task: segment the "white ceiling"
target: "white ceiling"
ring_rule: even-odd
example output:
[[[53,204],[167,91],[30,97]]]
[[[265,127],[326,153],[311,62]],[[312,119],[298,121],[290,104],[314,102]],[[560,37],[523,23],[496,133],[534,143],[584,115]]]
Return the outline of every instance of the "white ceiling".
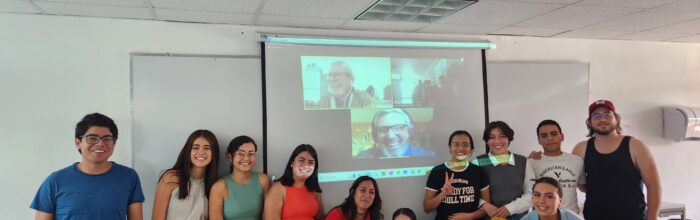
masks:
[[[507,35],[564,38],[609,39],[700,43],[700,0],[482,0],[435,23],[390,22],[353,20],[377,0],[0,0],[0,13],[19,13],[156,20],[168,21],[265,26],[384,31],[427,33]]]

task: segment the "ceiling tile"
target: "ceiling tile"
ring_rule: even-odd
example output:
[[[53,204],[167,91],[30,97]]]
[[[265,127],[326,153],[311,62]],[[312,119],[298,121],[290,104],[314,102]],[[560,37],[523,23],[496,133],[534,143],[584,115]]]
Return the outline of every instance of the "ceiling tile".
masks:
[[[501,0],[503,1],[522,2],[541,3],[546,3],[563,4],[571,4],[577,2],[581,0]]]
[[[229,12],[248,13],[250,14],[255,13],[261,1],[257,0],[151,0],[153,6],[157,8],[170,9],[193,10],[200,11],[220,11]]]
[[[514,25],[513,26],[521,27],[544,28],[573,29],[586,26],[591,25],[611,19],[619,17],[643,10],[643,9],[609,7],[587,6],[581,6],[571,5],[531,19]]]
[[[564,38],[576,38],[597,39],[609,39],[618,36],[631,33],[631,31],[615,30],[606,30],[586,29],[579,29],[571,31],[562,33],[554,35],[551,37]]]
[[[423,23],[405,22],[396,22],[374,21],[352,20],[339,28],[344,29],[362,30],[383,31],[413,31],[418,29],[427,25],[427,24]]]
[[[475,35],[482,34],[492,34],[572,38],[688,42],[700,42],[700,0],[482,0],[435,23],[371,21],[357,21],[352,19],[377,1],[375,0],[0,0],[0,12],[19,13],[43,13],[52,14],[97,17],[151,19],[154,11],[159,20],[186,22],[239,24],[265,26],[307,28],[340,29]],[[145,4],[152,4],[155,9],[149,9]]]
[[[689,35],[687,34],[670,33],[654,32],[639,32],[635,33],[619,36],[611,39],[628,40],[652,41],[661,41],[680,37]]]
[[[689,21],[675,24],[667,26],[660,28],[650,30],[647,32],[669,32],[673,33],[692,34],[700,33],[700,19],[696,19]]]
[[[526,36],[531,36],[548,37],[566,31],[565,29],[540,28],[534,28],[514,27],[507,27],[488,33],[490,34],[505,35]]]
[[[303,17],[341,18],[348,19],[353,18],[358,15],[367,8],[373,4],[376,0],[269,0],[263,9],[263,14],[268,15],[298,16]]]
[[[181,10],[169,9],[156,9],[156,14],[159,20],[177,21],[188,22],[211,23],[241,24],[247,25],[251,23],[254,16],[253,14],[227,13],[216,12],[194,11]]]
[[[495,1],[480,1],[449,16],[437,23],[454,24],[479,25],[482,26],[497,26],[501,27],[510,25],[548,12],[563,6],[563,5],[552,4],[530,3]]]
[[[421,29],[417,32],[428,33],[434,33],[457,34],[486,34],[495,30],[502,28],[503,27],[487,26],[461,25],[449,24],[443,24],[435,23]]]
[[[152,16],[147,8],[127,7],[96,5],[79,4],[69,3],[43,2],[36,1],[35,4],[49,14],[64,15],[86,16],[93,17],[129,18],[146,19],[152,19]]]
[[[682,0],[680,1],[671,3],[657,8],[657,9],[662,10],[684,11],[699,12],[700,12],[700,0]]]
[[[672,24],[678,23],[695,19],[700,17],[700,13],[685,12],[671,11],[651,9],[643,12],[635,13],[605,22],[586,27],[591,29],[614,30],[620,30],[632,32],[637,32]]]
[[[598,6],[626,7],[639,8],[643,8],[647,9],[656,7],[673,2],[678,0],[584,0],[575,4],[581,5]]]
[[[265,26],[295,27],[316,28],[336,28],[343,24],[346,20],[345,19],[329,18],[323,18],[301,17],[281,16],[265,15],[261,15],[258,20],[256,25]]]
[[[681,23],[667,26],[646,31],[638,32],[627,35],[619,36],[614,39],[644,40],[651,41],[651,40],[658,41],[662,41],[670,39],[679,38],[679,37],[697,34],[700,34],[700,18],[695,20]]]
[[[0,0],[0,12],[25,13],[41,13],[27,0]]]
[[[677,42],[685,42],[700,43],[700,34],[698,35],[694,35],[683,37],[672,39],[668,41]]]
[[[83,4],[100,5],[124,6],[135,6],[142,7],[146,6],[144,0],[34,0],[34,2],[45,2],[68,3]]]

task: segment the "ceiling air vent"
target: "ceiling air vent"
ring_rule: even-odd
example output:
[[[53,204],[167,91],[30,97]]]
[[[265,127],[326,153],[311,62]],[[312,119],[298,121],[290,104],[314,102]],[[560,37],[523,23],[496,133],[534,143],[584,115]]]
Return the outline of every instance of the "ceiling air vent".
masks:
[[[403,21],[410,22],[433,23],[478,1],[476,0],[379,0],[354,19],[357,20],[380,21]]]

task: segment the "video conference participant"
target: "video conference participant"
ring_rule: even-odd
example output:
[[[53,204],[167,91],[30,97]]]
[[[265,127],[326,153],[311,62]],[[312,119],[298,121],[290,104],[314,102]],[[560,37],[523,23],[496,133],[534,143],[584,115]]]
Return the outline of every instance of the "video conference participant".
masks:
[[[490,201],[489,181],[488,177],[483,169],[469,162],[468,159],[473,149],[473,139],[467,131],[459,130],[452,133],[449,138],[449,149],[451,156],[450,161],[435,167],[430,171],[425,189],[425,195],[423,203],[424,211],[427,213],[437,210],[435,220],[460,219],[477,219],[484,216],[485,212],[479,208],[479,200]]]
[[[81,156],[81,161],[73,164],[63,169],[54,172],[42,183],[29,208],[36,209],[35,219],[108,219],[121,220],[125,219],[138,220],[143,219],[142,212],[142,204],[144,199],[138,175],[135,170],[110,161],[109,157],[113,154],[118,136],[118,129],[113,120],[106,116],[98,113],[94,113],[85,116],[76,124],[74,144]]]
[[[532,205],[534,209],[522,218],[522,220],[582,220],[584,219],[575,213],[567,209],[559,208],[563,200],[563,191],[558,181],[550,177],[541,177],[535,181],[533,186]]]
[[[197,220],[209,218],[208,209],[208,204],[209,192],[218,177],[218,168],[219,148],[218,141],[214,134],[207,130],[196,130],[190,134],[180,152],[174,166],[162,174],[159,179],[156,189],[152,216],[152,220],[169,219]]]
[[[232,220],[254,220],[261,219],[264,198],[270,187],[270,182],[269,178],[266,174],[254,172],[252,170],[256,160],[257,146],[252,138],[243,135],[234,138],[229,144],[226,151],[227,158],[230,162],[230,173],[226,175],[215,183],[211,189],[211,193],[209,206],[210,220],[219,220],[223,219]]]
[[[349,65],[343,61],[337,61],[332,63],[329,71],[326,77],[328,83],[327,88],[329,94],[320,98],[319,103],[321,109],[356,108],[361,108],[370,107],[373,105],[372,96],[366,92],[361,90],[357,90],[352,86],[355,81],[355,77]]]
[[[381,211],[382,202],[376,180],[374,178],[367,176],[361,176],[353,182],[349,190],[349,194],[342,204],[332,209],[326,216],[325,220],[382,220],[383,218]]]
[[[375,143],[373,147],[358,153],[357,157],[363,158],[372,157],[377,158],[400,157],[417,157],[432,156],[435,154],[431,151],[411,144],[411,139],[415,129],[413,122],[410,116],[405,110],[398,108],[384,109],[379,111],[374,115],[371,126],[371,132]]]
[[[264,219],[269,220],[303,220],[322,219],[324,213],[321,198],[322,191],[318,179],[318,157],[314,148],[311,145],[303,144],[296,147],[292,153],[285,168],[284,174],[272,186],[264,201]]]
[[[505,218],[512,220],[520,219],[531,207],[530,201],[534,175],[526,157],[509,152],[509,145],[514,136],[514,132],[505,122],[499,121],[490,122],[483,134],[483,139],[488,145],[490,152],[479,156],[473,162],[485,170],[489,178],[491,197],[490,195],[491,202],[487,203],[482,206],[489,216]]]

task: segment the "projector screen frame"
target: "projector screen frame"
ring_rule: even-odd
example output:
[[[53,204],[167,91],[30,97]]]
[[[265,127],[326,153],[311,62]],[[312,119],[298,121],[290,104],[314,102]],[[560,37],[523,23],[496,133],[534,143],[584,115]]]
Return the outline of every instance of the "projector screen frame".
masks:
[[[267,125],[268,127],[267,118],[267,87],[266,80],[267,76],[266,65],[266,46],[269,40],[266,40],[272,36],[288,36],[290,35],[271,34],[259,33],[259,39],[261,55],[261,61],[262,97],[262,113],[263,129],[262,138],[263,136],[262,147],[264,151],[263,155],[263,172],[268,173],[268,154],[267,148],[268,138]],[[489,49],[496,48],[496,45],[487,40],[482,40],[490,46],[480,48],[481,54],[482,80],[483,88],[484,114],[484,128],[488,125],[490,121],[489,117],[488,98],[488,74],[486,62],[486,50]],[[484,152],[488,153],[489,151],[488,147],[484,145]],[[349,46],[360,46],[358,45],[346,45]],[[441,47],[437,48],[446,49]]]

